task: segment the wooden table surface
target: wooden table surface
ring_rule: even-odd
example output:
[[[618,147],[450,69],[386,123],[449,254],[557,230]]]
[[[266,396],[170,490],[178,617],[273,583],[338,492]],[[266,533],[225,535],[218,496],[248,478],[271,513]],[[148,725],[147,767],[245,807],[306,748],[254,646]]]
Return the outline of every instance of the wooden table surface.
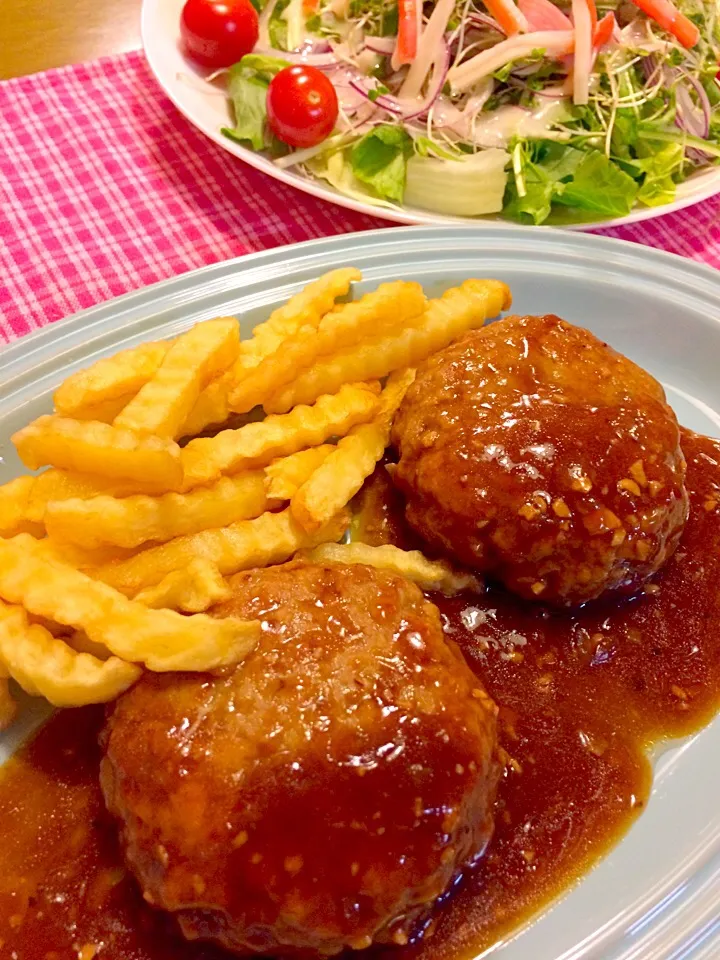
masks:
[[[100,56],[134,49],[140,46],[139,24],[141,0],[0,0],[0,80],[46,70],[52,67],[94,59]]]

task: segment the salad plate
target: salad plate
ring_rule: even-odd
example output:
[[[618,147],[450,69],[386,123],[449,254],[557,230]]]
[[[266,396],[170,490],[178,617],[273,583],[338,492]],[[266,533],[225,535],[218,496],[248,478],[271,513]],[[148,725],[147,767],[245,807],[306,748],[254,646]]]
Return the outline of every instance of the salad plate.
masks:
[[[206,267],[97,306],[12,344],[2,352],[2,426],[6,438],[31,418],[49,411],[53,390],[70,373],[116,351],[147,340],[175,336],[195,322],[222,314],[240,317],[243,334],[320,272],[353,263],[363,272],[362,292],[390,279],[420,280],[431,296],[477,272],[509,283],[518,313],[554,312],[596,333],[661,380],[682,425],[715,437],[720,437],[720,390],[715,362],[720,346],[720,285],[716,271],[659,251],[611,239],[546,230],[533,234],[514,226],[479,225],[359,233],[282,248]],[[717,905],[720,894],[720,818],[716,799],[720,790],[720,718],[716,718],[697,735],[667,744],[655,757],[653,791],[646,809],[624,838],[594,870],[534,922],[492,948],[497,960],[710,960],[720,955],[720,928]],[[24,703],[19,726],[0,736],[0,764],[12,753],[22,736],[45,717]],[[7,482],[21,470],[14,449],[6,442],[0,470],[0,482]]]
[[[359,55],[315,18],[320,37],[303,32],[302,0],[272,0],[260,15],[260,39],[246,67],[213,73],[184,56],[179,25],[184,0],[143,0],[142,38],[150,69],[174,105],[196,127],[225,150],[280,181],[353,210],[406,224],[513,221],[583,230],[638,222],[684,208],[720,192],[720,91],[713,72],[720,49],[712,3],[698,0],[694,19],[703,24],[696,47],[689,49],[628,3],[639,17],[621,29],[619,3],[591,7],[614,30],[607,53],[594,52],[586,106],[574,106],[572,60],[558,45],[575,43],[568,29],[536,30],[503,40],[488,15],[453,13],[441,43],[447,54],[440,76],[432,64],[414,101],[388,93],[390,80],[377,80],[375,73],[391,70],[393,38],[369,34],[383,29],[372,12],[379,4],[354,0],[346,10],[365,9]],[[291,150],[257,130],[249,132],[239,115],[248,90],[245,82],[267,84],[283,63],[317,64],[338,91],[340,111],[334,134],[314,148]],[[550,0],[518,0],[544,27]],[[394,173],[374,175],[377,156],[389,157]],[[479,54],[492,55],[497,62],[472,67]],[[287,53],[271,44],[299,44],[299,52]],[[572,24],[558,6],[557,15]],[[452,81],[463,89],[453,94]],[[470,3],[456,8],[467,13]]]

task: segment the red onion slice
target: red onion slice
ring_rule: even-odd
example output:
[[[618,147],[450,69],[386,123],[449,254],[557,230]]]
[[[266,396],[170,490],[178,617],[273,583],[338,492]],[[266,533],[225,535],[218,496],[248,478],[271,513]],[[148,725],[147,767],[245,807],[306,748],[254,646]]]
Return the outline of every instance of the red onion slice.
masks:
[[[375,94],[376,87],[372,79],[360,75],[349,80],[348,86],[375,106],[391,114],[398,119],[408,122],[425,116],[437,100],[441,93],[446,80],[450,65],[450,51],[446,41],[442,42],[435,59],[426,95],[422,100],[410,102],[401,100],[389,94]]]
[[[349,85],[355,92],[361,95],[375,106],[397,116],[402,116],[403,110],[396,98],[386,94],[370,95],[374,94],[377,88],[368,78],[360,76],[350,80]]]
[[[685,70],[666,66],[662,68],[664,81],[669,88],[675,82],[676,107],[675,125],[683,131],[701,139],[707,139],[709,134],[712,108],[707,93],[702,85],[698,80]],[[655,63],[654,58],[649,57],[644,60],[649,61],[647,69],[643,60],[643,69],[646,76],[651,63]],[[697,105],[693,100],[685,83],[691,86],[697,97]]]
[[[640,67],[646,84],[652,79],[658,67],[657,59],[653,54],[642,58],[640,62]],[[671,82],[671,78],[668,74],[668,82]]]
[[[472,25],[478,27],[487,27],[497,32],[502,35],[506,34],[500,25],[495,19],[488,15],[477,11],[473,11],[467,14],[467,22]]]
[[[299,51],[288,52],[269,47],[267,48],[256,48],[253,52],[257,54],[284,60],[294,65],[302,64],[311,65],[323,70],[328,70],[337,66],[339,61],[333,52],[321,53],[310,53],[305,50]]]
[[[308,39],[303,43],[303,48],[300,52],[306,51],[311,54],[324,54],[333,52],[331,44],[328,40]]]
[[[684,107],[685,116],[692,114],[695,130],[694,135],[706,140],[709,135],[712,109],[707,93],[701,83],[690,74],[683,71],[683,78],[693,89],[697,97],[698,105],[694,104],[686,88],[678,84],[676,95],[678,99],[678,112],[680,108],[680,97],[687,98],[687,102]]]
[[[682,130],[696,137],[703,138],[707,135],[702,112],[698,110],[686,88],[679,84],[676,88],[676,125]]]
[[[422,102],[411,108],[410,112],[405,112],[402,117],[407,121],[413,120],[425,115],[433,106],[442,92],[450,66],[451,59],[448,44],[443,40],[434,61],[432,73],[428,82],[428,91]]]

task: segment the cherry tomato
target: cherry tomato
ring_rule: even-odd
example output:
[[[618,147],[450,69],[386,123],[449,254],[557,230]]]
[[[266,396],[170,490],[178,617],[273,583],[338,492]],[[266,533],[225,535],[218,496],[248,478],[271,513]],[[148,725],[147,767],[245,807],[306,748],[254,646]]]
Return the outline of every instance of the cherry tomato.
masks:
[[[205,67],[221,68],[230,66],[252,51],[258,40],[259,29],[257,13],[249,0],[187,0],[181,14],[181,35],[186,54]]]
[[[303,148],[317,145],[333,131],[338,113],[338,103],[336,91],[327,76],[315,67],[307,65],[298,65],[284,68],[271,81],[267,95],[267,112],[269,126],[278,138],[292,147]]]

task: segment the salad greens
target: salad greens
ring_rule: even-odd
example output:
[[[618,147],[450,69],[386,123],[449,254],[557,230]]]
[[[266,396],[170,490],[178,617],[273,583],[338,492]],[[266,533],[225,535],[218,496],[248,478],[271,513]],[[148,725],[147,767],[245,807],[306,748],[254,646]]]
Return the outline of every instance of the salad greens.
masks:
[[[407,170],[407,161],[413,152],[412,137],[400,126],[382,125],[372,129],[359,140],[350,150],[350,161],[353,174],[357,179],[371,188],[381,198],[402,203],[405,190]]]
[[[340,191],[380,205],[408,204],[453,216],[478,216],[492,211],[524,224],[616,218],[639,206],[654,207],[674,201],[680,183],[720,162],[720,11],[717,0],[615,0],[587,0],[592,32],[589,59],[583,61],[580,19],[576,25],[569,0],[428,0],[419,11],[421,26],[415,48],[399,23],[397,0],[265,0],[253,0],[263,7],[258,52],[245,57],[228,72],[228,91],[236,124],[222,132],[256,150],[270,151],[278,165],[328,180]],[[293,151],[280,144],[267,129],[265,99],[270,80],[281,68],[298,62],[318,67],[332,80],[340,109],[334,133],[317,146]],[[413,56],[398,63],[399,50],[406,54],[410,42]]]
[[[638,185],[634,179],[599,151],[594,149],[583,150],[553,141],[534,141],[528,144],[518,143],[512,156],[519,154],[515,178],[509,183],[506,194],[504,211],[507,217],[523,222],[539,224],[547,220],[553,203],[589,211],[603,217],[617,217],[629,213],[638,195]]]
[[[397,36],[398,28],[398,7],[396,2],[388,2],[388,0],[350,0],[348,17],[350,21],[362,22],[365,31],[369,36],[392,37]]]
[[[235,141],[249,145],[256,151],[267,149],[276,153],[284,150],[268,128],[266,104],[267,92],[270,82],[275,75],[290,63],[277,58],[250,53],[230,69],[228,79],[228,95],[231,101],[235,118],[235,126],[231,128],[223,128],[222,133]]]

